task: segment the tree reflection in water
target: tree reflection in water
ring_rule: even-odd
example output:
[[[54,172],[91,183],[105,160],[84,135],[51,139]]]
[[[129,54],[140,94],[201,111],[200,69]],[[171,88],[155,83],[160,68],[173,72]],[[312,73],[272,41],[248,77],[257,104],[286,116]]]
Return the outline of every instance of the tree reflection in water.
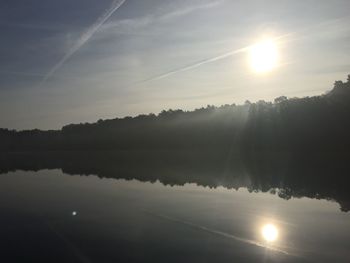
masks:
[[[131,180],[135,179],[146,182],[160,181],[163,185],[183,185],[187,183],[192,183],[213,188],[220,186],[236,189],[246,187],[250,191],[256,191],[269,192],[285,199],[305,197],[338,201],[341,210],[347,212],[350,208],[350,193],[347,188],[350,180],[347,175],[347,155],[338,153],[296,154],[285,152],[244,154],[228,152],[178,151],[174,152],[160,151],[111,151],[109,152],[47,152],[0,154],[0,173],[5,173],[16,170],[37,171],[43,169],[61,169],[64,173],[72,175],[96,175],[102,178],[110,178]]]

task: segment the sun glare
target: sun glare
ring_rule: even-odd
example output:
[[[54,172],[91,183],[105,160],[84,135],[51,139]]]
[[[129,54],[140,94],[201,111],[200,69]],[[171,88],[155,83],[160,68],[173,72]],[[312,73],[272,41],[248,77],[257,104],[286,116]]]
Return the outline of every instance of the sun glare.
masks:
[[[267,224],[263,226],[262,231],[262,235],[263,237],[266,241],[271,242],[275,241],[278,237],[278,229],[272,224]]]
[[[275,42],[271,40],[264,40],[252,46],[251,47],[249,51],[250,63],[251,66],[254,71],[258,73],[263,73],[268,72],[275,68],[277,65],[278,56],[278,52],[277,47]]]

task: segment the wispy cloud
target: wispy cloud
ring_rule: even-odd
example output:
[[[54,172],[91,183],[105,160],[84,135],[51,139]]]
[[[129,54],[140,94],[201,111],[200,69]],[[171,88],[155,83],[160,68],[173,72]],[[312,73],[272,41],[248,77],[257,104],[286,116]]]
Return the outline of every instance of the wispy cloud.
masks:
[[[11,75],[27,76],[32,77],[45,77],[45,75],[44,74],[36,73],[25,72],[17,71],[0,70],[0,74]]]
[[[31,30],[36,30],[55,31],[59,31],[65,29],[72,25],[62,24],[49,24],[51,25],[45,24],[40,24],[22,23],[8,23],[0,22],[0,26],[5,27],[15,28],[19,28]]]
[[[176,10],[165,14],[159,17],[160,20],[166,20],[175,18],[183,16],[191,13],[198,10],[205,9],[209,9],[219,5],[219,4],[223,2],[224,1],[212,1],[199,5],[188,6],[182,9]]]
[[[68,50],[68,51],[54,66],[44,77],[42,80],[41,85],[47,81],[50,77],[54,75],[57,70],[62,67],[63,64],[82,47],[99,29],[113,14],[116,11],[127,1],[125,0],[114,0],[111,5],[110,8],[105,11],[96,21],[92,26],[85,31],[75,43],[72,48]]]
[[[103,26],[103,30],[110,30],[114,32],[120,32],[118,33],[128,34],[135,31],[137,29],[141,29],[148,26],[152,25],[156,23],[161,23],[170,21],[174,19],[188,15],[196,11],[200,10],[209,9],[219,5],[224,1],[222,0],[213,1],[205,2],[200,4],[188,6],[188,5],[182,8],[177,8],[173,10],[169,11],[164,11],[160,14],[155,13],[136,18],[119,20],[107,23]]]
[[[19,71],[5,70],[0,70],[0,75],[12,75],[17,76],[34,78],[39,79],[46,77],[46,75],[42,73],[28,72]],[[74,76],[59,75],[54,77],[57,78],[64,80],[78,80],[78,78]]]

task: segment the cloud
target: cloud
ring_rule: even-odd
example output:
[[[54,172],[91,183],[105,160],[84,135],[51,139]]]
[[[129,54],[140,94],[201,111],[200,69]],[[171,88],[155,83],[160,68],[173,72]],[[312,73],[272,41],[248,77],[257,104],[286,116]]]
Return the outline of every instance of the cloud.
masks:
[[[53,24],[47,25],[49,24],[40,24],[22,23],[8,23],[0,22],[0,26],[14,28],[21,28],[31,30],[36,30],[55,31],[59,31],[67,28],[71,25],[63,24]]]
[[[0,74],[13,75],[25,76],[34,77],[45,77],[45,75],[44,74],[36,73],[25,72],[17,71],[0,70]]]
[[[125,19],[111,22],[104,24],[102,30],[107,31],[111,31],[114,33],[118,32],[124,34],[134,34],[136,29],[141,29],[148,26],[158,23],[167,22],[176,18],[188,15],[196,11],[200,10],[209,9],[219,5],[224,1],[220,0],[216,1],[211,1],[196,5],[188,6],[159,14],[151,14],[141,17],[130,19]]]
[[[54,66],[44,77],[42,80],[41,85],[47,81],[50,77],[54,75],[57,70],[62,67],[63,64],[82,47],[99,29],[113,14],[116,11],[127,1],[125,0],[114,0],[111,5],[109,9],[104,12],[96,21],[92,26],[85,31],[75,43],[72,48],[68,50],[68,51]]]
[[[187,15],[195,11],[203,9],[209,9],[219,5],[222,1],[210,1],[212,2],[205,3],[201,5],[189,6],[182,9],[176,10],[172,12],[170,12],[159,17],[160,20],[165,20],[172,19],[186,15]]]

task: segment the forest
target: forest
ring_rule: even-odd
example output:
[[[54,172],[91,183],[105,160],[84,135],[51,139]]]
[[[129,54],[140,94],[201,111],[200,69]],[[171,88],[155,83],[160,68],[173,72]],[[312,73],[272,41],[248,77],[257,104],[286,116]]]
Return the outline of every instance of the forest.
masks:
[[[104,120],[100,120],[94,123],[69,124],[58,130],[27,130],[19,131],[2,128],[0,132],[0,151],[7,152],[30,151],[78,151],[89,150],[93,151],[104,150],[195,150],[229,152],[233,151],[248,154],[258,151],[348,151],[350,144],[350,74],[346,82],[336,81],[332,90],[322,95],[302,98],[288,98],[284,96],[278,97],[272,102],[258,101],[254,103],[247,101],[242,105],[224,105],[219,107],[209,106],[192,111],[172,110],[163,111],[157,115],[153,114]]]
[[[348,172],[350,137],[350,74],[346,82],[336,81],[331,91],[319,96],[300,98],[289,98],[282,96],[271,102],[259,101],[255,103],[247,102],[243,105],[224,105],[220,107],[210,106],[192,111],[172,110],[164,111],[157,115],[152,114],[108,120],[100,120],[96,123],[72,124],[65,126],[60,130],[43,131],[39,130],[18,131],[5,129],[0,129],[0,174],[18,170],[62,169],[64,173],[74,175],[96,175],[102,178],[110,178],[153,182],[158,181],[166,185],[180,185],[192,183],[208,187],[247,188],[251,191],[272,192],[285,199],[304,197],[333,200],[338,202],[342,211],[350,211],[350,196],[347,188],[350,180]]]

